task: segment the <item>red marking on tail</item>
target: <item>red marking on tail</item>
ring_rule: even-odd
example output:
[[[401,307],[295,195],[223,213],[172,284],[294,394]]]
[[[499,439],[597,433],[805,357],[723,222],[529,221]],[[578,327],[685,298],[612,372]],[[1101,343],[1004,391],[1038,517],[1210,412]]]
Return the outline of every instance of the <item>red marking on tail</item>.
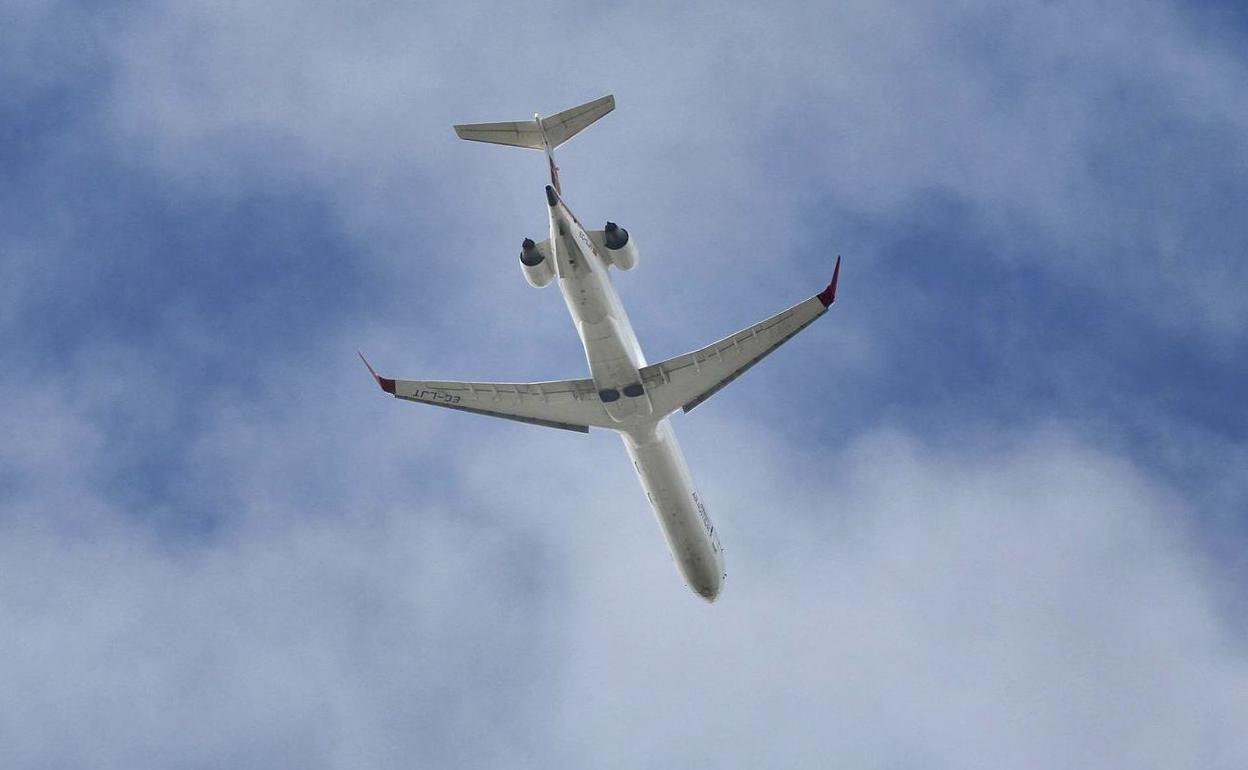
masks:
[[[550,176],[554,189],[561,194],[561,188],[559,176],[559,170],[554,161],[553,156],[548,155],[548,159],[550,170]]]

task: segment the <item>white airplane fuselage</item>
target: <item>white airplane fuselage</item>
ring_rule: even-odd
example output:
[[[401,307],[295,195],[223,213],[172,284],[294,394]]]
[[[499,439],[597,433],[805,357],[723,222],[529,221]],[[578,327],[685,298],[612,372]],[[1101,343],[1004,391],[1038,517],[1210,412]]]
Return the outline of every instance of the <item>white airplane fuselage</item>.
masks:
[[[554,188],[547,186],[551,251],[559,287],[583,344],[593,380],[609,416],[615,422],[674,559],[688,585],[703,599],[715,601],[725,576],[722,548],[705,505],[697,493],[684,457],[668,419],[655,413],[638,371],[647,364],[641,347],[608,273],[608,262]]]

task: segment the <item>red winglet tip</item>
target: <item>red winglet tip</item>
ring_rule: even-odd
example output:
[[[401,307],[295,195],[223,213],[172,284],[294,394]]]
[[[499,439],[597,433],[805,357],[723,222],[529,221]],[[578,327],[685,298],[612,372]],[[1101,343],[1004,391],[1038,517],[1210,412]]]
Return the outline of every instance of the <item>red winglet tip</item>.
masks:
[[[839,276],[841,257],[838,255],[832,279],[829,285],[821,292],[817,296],[825,307],[829,307],[835,301]]]
[[[391,394],[395,394],[395,380],[381,377],[376,372],[361,352],[357,350],[357,353],[381,389],[385,392]]]

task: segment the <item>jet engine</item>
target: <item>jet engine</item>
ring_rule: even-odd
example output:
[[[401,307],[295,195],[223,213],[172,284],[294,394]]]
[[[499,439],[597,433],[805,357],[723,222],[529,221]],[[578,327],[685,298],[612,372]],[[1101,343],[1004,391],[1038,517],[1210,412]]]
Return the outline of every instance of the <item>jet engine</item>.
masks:
[[[630,239],[628,231],[613,222],[607,222],[604,231],[604,242],[610,263],[623,270],[631,270],[636,264],[638,257],[638,253],[634,243]]]
[[[548,254],[548,241],[537,245],[532,239],[524,238],[520,259],[522,270],[528,283],[535,288],[542,288],[548,285],[553,278],[554,272],[551,259]]]

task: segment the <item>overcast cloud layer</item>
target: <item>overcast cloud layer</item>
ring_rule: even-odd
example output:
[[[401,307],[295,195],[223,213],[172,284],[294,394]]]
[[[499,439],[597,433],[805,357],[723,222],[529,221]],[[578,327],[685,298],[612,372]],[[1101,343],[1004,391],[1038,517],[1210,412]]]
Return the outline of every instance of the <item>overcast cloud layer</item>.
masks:
[[[124,11],[19,0],[0,13],[0,350],[0,766],[25,768],[314,767],[1007,767],[1239,768],[1248,765],[1248,534],[1246,321],[1248,21],[1216,4],[953,3],[581,8],[580,4],[130,4]],[[559,152],[567,198],[584,221],[620,220],[640,243],[641,266],[616,280],[652,361],[693,349],[814,293],[843,253],[842,296],[828,316],[715,399],[675,422],[728,552],[725,595],[706,606],[682,585],[615,437],[578,436],[395,403],[379,396],[353,355],[359,346],[393,376],[520,380],[583,376],[585,363],[560,299],[528,289],[514,263],[519,239],[545,230],[541,156],[456,141],[449,124],[554,112],[611,91],[619,109]]]

